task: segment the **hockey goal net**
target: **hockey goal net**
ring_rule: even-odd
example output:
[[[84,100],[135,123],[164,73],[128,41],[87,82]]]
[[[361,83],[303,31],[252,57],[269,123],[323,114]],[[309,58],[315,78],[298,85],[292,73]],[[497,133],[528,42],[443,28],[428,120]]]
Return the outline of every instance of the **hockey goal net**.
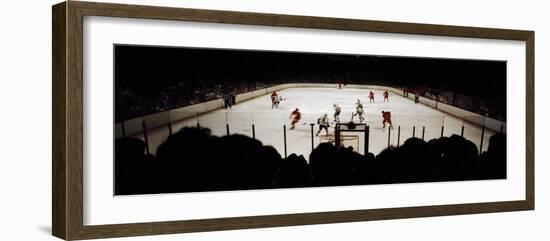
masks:
[[[340,145],[344,147],[352,147],[354,151],[358,152],[359,150],[360,140],[358,135],[342,135],[341,133],[340,138]],[[336,136],[333,134],[329,134],[327,135],[321,135],[320,138],[320,143],[330,143],[335,144],[336,142]]]

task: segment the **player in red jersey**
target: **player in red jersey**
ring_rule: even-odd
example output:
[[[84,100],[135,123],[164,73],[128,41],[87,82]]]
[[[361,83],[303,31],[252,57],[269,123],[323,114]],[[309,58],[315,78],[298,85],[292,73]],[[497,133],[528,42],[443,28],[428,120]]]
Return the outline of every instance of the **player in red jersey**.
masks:
[[[375,102],[374,95],[373,91],[371,90],[369,93],[369,103],[374,103]]]
[[[295,129],[295,125],[301,118],[301,113],[300,113],[298,108],[297,108],[291,113],[290,117],[291,121],[291,126],[290,130],[291,130]]]
[[[273,107],[278,108],[279,102],[279,98],[277,93],[275,92],[277,91],[273,91],[272,95],[271,93],[272,109],[275,108]]]
[[[388,99],[389,95],[389,94],[387,90],[386,91],[385,90],[383,94],[384,100],[384,102],[388,101],[389,103],[389,97]]]
[[[393,128],[393,127],[391,119],[391,112],[387,111],[382,111],[383,123],[383,128],[387,127],[386,126],[386,123],[388,123],[390,128],[394,129]]]

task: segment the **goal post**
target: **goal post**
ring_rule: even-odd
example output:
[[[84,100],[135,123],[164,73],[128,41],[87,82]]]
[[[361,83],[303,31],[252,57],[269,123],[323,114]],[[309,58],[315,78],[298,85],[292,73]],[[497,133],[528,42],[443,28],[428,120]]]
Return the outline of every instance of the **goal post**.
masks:
[[[352,147],[354,151],[358,152],[360,147],[360,139],[359,135],[339,135],[339,141],[336,141],[336,135],[332,134],[328,134],[326,135],[321,135],[320,138],[320,143],[330,143],[336,145],[334,146],[339,146],[349,148],[347,147]]]
[[[334,135],[325,135],[320,137],[320,143],[330,142],[331,143],[338,147],[352,147],[355,152],[360,152],[361,138],[363,141],[363,154],[368,154],[368,134],[369,130],[368,126],[364,123],[359,123],[349,122],[347,123],[336,123]]]

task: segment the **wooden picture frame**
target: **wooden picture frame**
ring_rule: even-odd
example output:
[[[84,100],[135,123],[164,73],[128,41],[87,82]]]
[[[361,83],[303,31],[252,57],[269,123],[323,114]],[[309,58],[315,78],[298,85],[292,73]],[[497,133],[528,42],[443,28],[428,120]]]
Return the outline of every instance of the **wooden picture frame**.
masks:
[[[529,31],[453,26],[332,18],[221,11],[130,5],[88,2],[68,1],[52,6],[52,45],[53,115],[52,186],[52,232],[55,237],[70,240],[179,233],[254,228],[363,221],[498,212],[528,210],[534,210],[534,31]],[[526,65],[526,114],[525,199],[484,203],[408,207],[307,213],[210,219],[126,224],[100,225],[88,226],[83,224],[83,22],[83,16],[98,16],[217,23],[306,28],[407,34],[524,41],[526,45],[525,55]]]

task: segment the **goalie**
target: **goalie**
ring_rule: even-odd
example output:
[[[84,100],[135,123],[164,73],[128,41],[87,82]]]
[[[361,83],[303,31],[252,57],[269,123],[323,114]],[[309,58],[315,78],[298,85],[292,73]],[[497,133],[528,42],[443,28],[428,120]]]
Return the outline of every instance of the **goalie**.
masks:
[[[317,119],[317,124],[319,125],[319,129],[316,135],[317,137],[324,128],[326,135],[328,135],[328,127],[330,126],[328,116],[329,115],[325,114],[324,115]]]

